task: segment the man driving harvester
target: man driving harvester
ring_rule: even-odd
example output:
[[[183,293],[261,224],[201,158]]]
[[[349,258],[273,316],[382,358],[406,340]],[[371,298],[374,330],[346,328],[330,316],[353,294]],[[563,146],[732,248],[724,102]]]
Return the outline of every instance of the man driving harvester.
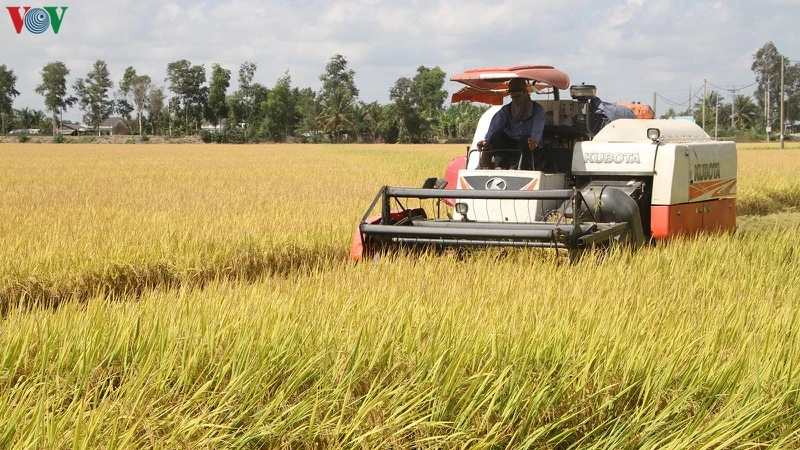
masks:
[[[516,168],[518,160],[517,152],[491,152],[487,150],[515,149],[520,151],[522,155],[521,169],[533,169],[533,157],[532,153],[537,147],[542,137],[545,123],[545,109],[531,99],[528,93],[526,80],[519,78],[509,80],[508,87],[508,93],[511,98],[511,102],[502,107],[491,120],[488,130],[484,139],[477,143],[478,149],[482,151],[480,162],[480,167],[485,168],[497,167],[506,168]]]

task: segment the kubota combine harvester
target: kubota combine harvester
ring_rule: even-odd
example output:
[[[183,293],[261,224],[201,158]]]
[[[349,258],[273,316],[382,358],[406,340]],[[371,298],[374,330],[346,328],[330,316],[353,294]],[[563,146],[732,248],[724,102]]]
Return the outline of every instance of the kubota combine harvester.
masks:
[[[570,85],[569,75],[550,66],[513,66],[469,70],[450,79],[467,85],[453,95],[452,102],[471,101],[494,105],[482,116],[466,154],[451,161],[443,179],[430,178],[420,188],[382,187],[356,229],[350,253],[355,260],[391,247],[539,247],[567,249],[572,256],[583,249],[625,242],[636,247],[649,240],[707,231],[735,229],[736,216],[737,153],[735,143],[714,141],[694,122],[682,120],[653,120],[652,110],[641,104],[608,104],[599,100],[593,85]],[[483,139],[507,92],[509,79],[523,78],[539,104],[546,109],[546,124],[540,145],[533,153],[533,167],[528,167],[520,149],[479,150],[477,143]],[[560,90],[569,89],[571,99],[561,99]]]

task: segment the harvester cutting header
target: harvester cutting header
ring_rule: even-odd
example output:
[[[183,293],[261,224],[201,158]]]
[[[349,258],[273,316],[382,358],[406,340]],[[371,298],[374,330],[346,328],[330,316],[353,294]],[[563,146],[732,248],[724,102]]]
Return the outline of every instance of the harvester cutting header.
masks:
[[[594,85],[571,85],[567,74],[550,66],[511,66],[474,69],[452,76],[451,80],[466,85],[452,96],[452,102],[466,101],[493,104],[482,116],[466,154],[451,160],[443,178],[429,178],[421,188],[382,187],[354,233],[350,256],[355,259],[395,246],[476,247],[488,246],[564,248],[573,255],[582,249],[624,242],[636,247],[649,240],[707,231],[735,229],[737,160],[735,143],[714,141],[693,122],[681,120],[654,120],[651,108],[640,104],[611,104],[598,99]],[[560,90],[570,91],[570,99],[562,99]],[[502,106],[507,95],[512,101]]]

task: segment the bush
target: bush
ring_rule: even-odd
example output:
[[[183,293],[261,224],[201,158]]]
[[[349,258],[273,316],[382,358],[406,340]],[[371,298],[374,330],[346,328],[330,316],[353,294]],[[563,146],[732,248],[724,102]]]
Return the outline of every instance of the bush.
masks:
[[[308,131],[306,132],[302,132],[298,134],[297,139],[302,143],[321,143],[324,138],[324,133],[320,131]]]
[[[27,135],[23,134],[18,137],[18,142],[23,143],[25,143],[29,141],[30,139],[31,138]]]
[[[225,143],[246,143],[248,139],[245,133],[239,129],[228,129],[221,132],[203,131],[200,136],[203,143],[216,143],[220,144]]]
[[[55,135],[54,135],[52,139],[52,142],[55,143],[63,143],[66,141],[65,136],[59,133]]]
[[[140,141],[143,142],[149,142],[150,139],[148,135],[144,134],[143,133],[140,137]]]
[[[242,144],[248,142],[248,138],[247,133],[243,130],[239,128],[232,128],[226,131],[227,137],[227,142],[232,143]]]

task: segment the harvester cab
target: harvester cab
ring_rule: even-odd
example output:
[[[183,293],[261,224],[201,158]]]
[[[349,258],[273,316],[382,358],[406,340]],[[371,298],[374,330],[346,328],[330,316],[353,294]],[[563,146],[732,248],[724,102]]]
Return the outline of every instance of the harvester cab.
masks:
[[[350,255],[354,260],[393,247],[538,247],[566,249],[572,257],[584,249],[626,242],[635,247],[649,240],[699,232],[734,229],[737,164],[735,143],[714,141],[694,122],[681,120],[654,120],[651,108],[638,104],[612,104],[599,100],[594,85],[571,85],[567,74],[550,66],[510,66],[468,70],[450,78],[466,85],[452,96],[452,102],[470,101],[492,104],[479,120],[472,142],[465,154],[451,160],[443,179],[431,178],[420,188],[382,187],[355,230]],[[503,104],[510,79],[522,78],[546,113],[543,136],[528,166],[520,149],[479,149],[478,143],[485,138],[490,122]],[[570,99],[561,99],[561,89],[569,89]]]

